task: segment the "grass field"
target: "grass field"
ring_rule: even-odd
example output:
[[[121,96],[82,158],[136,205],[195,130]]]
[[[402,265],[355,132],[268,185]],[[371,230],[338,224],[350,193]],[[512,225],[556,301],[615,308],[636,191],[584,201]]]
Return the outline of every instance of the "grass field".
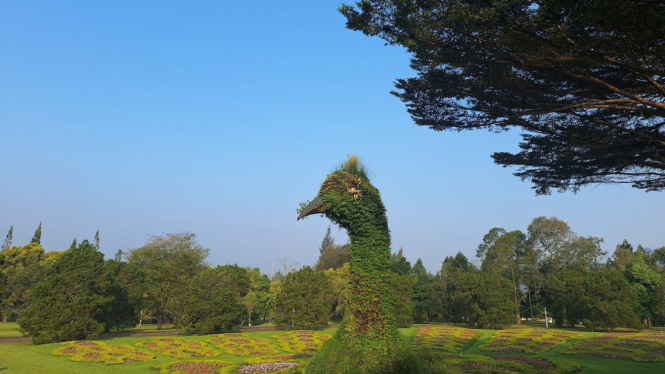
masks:
[[[26,374],[31,373],[58,374],[63,373],[72,374],[93,372],[97,374],[112,373],[159,373],[150,366],[167,364],[177,361],[186,361],[195,359],[175,359],[154,351],[155,360],[150,362],[141,362],[113,365],[105,365],[100,363],[72,362],[69,356],[55,356],[52,352],[63,347],[59,343],[35,346],[28,342],[0,344],[0,374],[9,373]],[[539,354],[515,354],[510,357],[520,357],[566,360],[578,363],[582,366],[581,374],[602,373],[631,374],[635,373],[654,374],[665,374],[665,363],[648,363],[581,356],[565,355],[560,352],[602,333],[586,332],[575,330],[576,335],[562,343],[558,343],[553,348]],[[478,361],[484,358],[496,356],[497,352],[478,349],[492,341],[497,331],[491,330],[473,329],[473,334],[481,334],[460,352],[450,352],[449,356],[453,355]],[[215,335],[207,336],[182,336],[173,338],[188,342],[196,342],[216,351],[216,356],[211,359],[234,363],[245,362],[250,357],[229,355],[209,342]],[[144,347],[155,337],[115,337],[99,340],[108,344],[125,346],[149,352],[144,348],[137,348],[137,344]],[[285,333],[281,331],[245,331],[244,333],[252,339],[269,340],[275,342],[274,337]],[[0,335],[5,336],[19,336],[16,325],[0,324]],[[401,330],[410,342],[414,342],[420,325],[415,327]],[[640,333],[640,335],[660,335],[660,331],[653,330]],[[320,332],[327,335],[332,335],[336,329],[327,329]],[[287,354],[279,345],[275,344],[277,350],[281,353]],[[440,345],[439,347],[457,347],[459,345]],[[149,327],[144,326],[140,331],[150,331]]]

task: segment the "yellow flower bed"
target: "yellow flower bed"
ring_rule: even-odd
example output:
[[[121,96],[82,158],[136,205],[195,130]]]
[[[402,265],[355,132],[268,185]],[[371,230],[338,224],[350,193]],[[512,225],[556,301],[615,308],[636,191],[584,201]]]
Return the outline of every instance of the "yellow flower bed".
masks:
[[[661,335],[652,335],[628,333],[606,333],[578,343],[567,349],[562,351],[561,353],[573,355],[624,360],[629,360],[641,362],[665,362],[665,337]]]
[[[205,340],[208,342],[216,345],[220,349],[228,354],[242,356],[252,356],[278,354],[278,351],[270,340],[253,338],[246,334],[240,334],[234,333],[232,334],[223,334],[211,339]]]
[[[209,348],[206,343],[202,342],[188,341],[184,341],[178,338],[154,338],[147,342],[137,343],[136,346],[146,348],[173,358],[203,358],[219,356],[220,353]]]
[[[90,362],[103,363],[107,365],[128,363],[153,361],[156,357],[151,354],[139,351],[132,347],[112,345],[103,342],[91,341],[74,341],[70,342],[62,343],[60,347],[51,353],[55,355],[70,356],[71,361],[82,362]]]
[[[452,352],[459,352],[483,334],[470,329],[447,326],[430,327],[421,328],[417,331],[413,346],[427,348],[435,351]]]
[[[327,335],[321,334],[316,332],[305,330],[298,330],[275,336],[274,337],[278,342],[283,351],[290,353],[303,353],[312,354],[321,348],[326,341],[331,338]]]
[[[570,339],[581,337],[581,334],[553,329],[531,328],[525,328],[523,329],[508,329],[499,331],[485,344],[479,347],[480,350],[489,351],[494,351],[504,353],[516,353],[539,354],[547,351],[555,347],[564,343]]]

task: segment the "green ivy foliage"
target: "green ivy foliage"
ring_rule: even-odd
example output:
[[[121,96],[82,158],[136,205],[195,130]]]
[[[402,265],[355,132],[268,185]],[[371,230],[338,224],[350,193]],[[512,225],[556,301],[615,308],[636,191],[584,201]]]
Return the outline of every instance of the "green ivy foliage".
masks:
[[[383,203],[378,190],[370,182],[364,169],[356,156],[352,156],[341,168],[330,174],[322,184],[319,193],[325,208],[324,215],[347,231],[350,241],[350,272],[346,310],[342,325],[332,340],[312,359],[307,368],[308,373],[397,373],[404,374],[422,372],[417,359],[399,333],[394,313],[393,296],[390,268],[390,233]]]

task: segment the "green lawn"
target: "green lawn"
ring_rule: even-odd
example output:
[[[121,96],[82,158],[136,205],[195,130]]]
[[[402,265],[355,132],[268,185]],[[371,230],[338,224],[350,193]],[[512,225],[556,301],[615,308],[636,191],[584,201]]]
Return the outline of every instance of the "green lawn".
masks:
[[[6,343],[0,344],[0,373],[30,374],[34,373],[63,374],[92,373],[100,374],[107,373],[158,373],[150,369],[151,365],[180,361],[160,354],[156,354],[156,360],[151,362],[114,365],[106,365],[95,363],[83,363],[70,361],[68,356],[56,356],[51,354],[56,348],[61,347],[59,343],[36,346],[26,342],[24,343]],[[626,361],[564,355],[559,352],[580,341],[602,333],[592,333],[580,331],[576,331],[581,337],[573,339],[542,354],[526,356],[551,359],[553,358],[574,361],[582,365],[581,374],[602,373],[609,373],[626,374],[630,373],[659,374],[665,373],[665,363],[650,364]],[[464,357],[475,355],[491,356],[497,353],[477,349],[494,335],[497,331],[480,329],[482,336],[462,352]],[[117,337],[102,340],[108,344],[133,346],[140,342],[147,342],[154,337]],[[247,332],[252,338],[264,339],[285,332],[279,331],[253,331]],[[0,332],[5,336],[18,336],[16,324],[1,324]],[[244,357],[223,354],[212,359],[236,362],[244,361]],[[400,329],[409,341],[413,341],[417,328]],[[179,338],[188,341],[204,341],[213,337],[209,336],[188,336]],[[327,329],[322,332],[331,336],[335,329]],[[143,325],[142,332],[151,330],[150,326]],[[652,334],[657,333],[653,331],[646,332]]]
[[[19,328],[17,323],[13,322],[0,322],[0,338],[7,337],[20,337],[23,335],[19,332]]]

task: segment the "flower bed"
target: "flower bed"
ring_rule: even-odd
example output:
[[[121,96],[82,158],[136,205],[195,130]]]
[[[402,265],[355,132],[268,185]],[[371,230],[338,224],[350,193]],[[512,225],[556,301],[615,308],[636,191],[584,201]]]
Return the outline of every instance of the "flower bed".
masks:
[[[51,353],[57,355],[70,356],[71,361],[84,362],[90,362],[103,363],[109,365],[114,364],[118,364],[153,361],[156,357],[151,354],[139,351],[132,347],[112,345],[103,342],[91,341],[75,341],[71,342],[62,343],[60,347]]]
[[[283,351],[290,353],[307,353],[312,354],[320,349],[325,342],[331,338],[327,335],[321,334],[316,332],[304,330],[298,330],[274,336],[274,337],[278,342]]]
[[[298,365],[295,363],[273,362],[275,363],[262,363],[250,365],[245,365],[240,368],[236,373],[241,374],[254,374],[275,373],[288,370]]]
[[[513,356],[487,356],[473,355],[452,357],[445,353],[443,359],[446,364],[455,368],[464,373],[487,373],[500,374],[511,373],[534,374],[548,373],[553,374],[570,374],[581,370],[581,366],[575,362],[564,360],[548,360],[535,357]]]
[[[159,370],[159,374],[184,374],[182,373],[190,374],[227,374],[232,372],[236,365],[232,363],[214,360],[209,360],[205,361],[199,361],[177,362],[152,366],[151,368],[155,370]]]
[[[561,352],[565,354],[624,360],[629,360],[641,362],[661,362],[665,361],[665,336],[659,335],[631,334],[603,334],[576,344],[569,348]]]
[[[216,345],[219,349],[223,350],[227,354],[243,356],[252,356],[278,354],[279,353],[273,343],[266,339],[259,339],[253,338],[246,334],[224,334],[205,341]]]
[[[483,334],[470,329],[446,326],[434,327],[420,328],[416,334],[414,341],[414,346],[427,348],[434,351],[451,352],[459,352],[464,348],[468,346]]]
[[[570,339],[581,337],[581,334],[552,329],[528,328],[522,329],[510,329],[499,331],[485,344],[479,347],[480,350],[507,353],[515,353],[540,354],[566,342]]]
[[[139,347],[143,347],[162,354],[175,358],[202,358],[219,356],[220,353],[209,348],[205,342],[184,341],[178,338],[153,338],[152,340],[135,344]]]

